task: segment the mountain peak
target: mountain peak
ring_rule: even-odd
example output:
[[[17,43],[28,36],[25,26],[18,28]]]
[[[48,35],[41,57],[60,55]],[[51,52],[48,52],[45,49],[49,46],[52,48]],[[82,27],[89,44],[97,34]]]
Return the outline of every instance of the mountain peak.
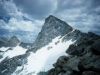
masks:
[[[59,24],[59,23],[65,25],[63,26],[72,27],[70,26],[65,22],[62,20],[61,20],[58,18],[52,15],[50,15],[45,19],[45,23],[44,26],[48,26],[47,25],[51,27],[51,23],[53,26],[62,26],[60,25]]]
[[[49,15],[45,20],[45,22],[49,22],[49,23],[53,21],[62,21],[56,17],[52,15]]]
[[[14,47],[18,45],[20,42],[20,40],[15,36],[13,36],[9,39],[8,44],[10,47]]]
[[[39,48],[44,46],[51,42],[52,40],[53,39],[59,36],[63,36],[73,30],[74,29],[65,22],[59,19],[54,16],[51,15],[45,19],[45,22],[41,30],[41,31],[37,37],[35,41],[34,47],[37,48],[35,47]]]
[[[15,36],[12,36],[11,39],[19,39]]]
[[[45,19],[57,18],[55,16],[51,15],[50,15]]]

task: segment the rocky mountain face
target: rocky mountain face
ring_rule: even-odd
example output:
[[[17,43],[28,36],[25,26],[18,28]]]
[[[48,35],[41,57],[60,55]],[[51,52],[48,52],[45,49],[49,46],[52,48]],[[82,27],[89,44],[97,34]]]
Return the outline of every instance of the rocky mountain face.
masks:
[[[6,46],[6,44],[8,40],[9,39],[4,38],[0,38],[0,47],[5,46]]]
[[[18,45],[19,43],[20,45],[20,40],[15,36],[14,36],[10,38],[7,43],[8,47],[14,47]]]
[[[26,43],[23,43],[15,36],[11,37],[10,39],[2,38],[0,40],[0,75],[10,75],[15,71],[18,66],[21,66],[27,62],[26,57],[27,59],[27,54],[25,54],[26,50],[30,47],[31,43],[30,44]]]
[[[14,36],[13,36],[9,39],[8,39],[4,37],[0,37],[0,47],[17,47],[15,46],[19,45],[24,48],[30,48],[32,44],[33,43],[28,43],[20,41],[20,39],[18,37]]]
[[[16,56],[12,58],[6,58],[2,61],[0,63],[0,75],[12,75],[12,74],[16,69],[18,66],[21,66],[27,62],[26,57],[28,56],[25,54],[17,56]]]
[[[59,19],[51,15],[45,19],[45,22],[40,33],[38,35],[36,39],[36,40],[33,45],[34,51],[48,44],[52,41],[52,39],[56,38],[58,36],[63,36],[73,30],[73,28],[63,21],[62,21]]]
[[[1,58],[0,61],[0,75],[100,75],[100,36],[96,35],[95,34],[90,32],[88,33],[83,33],[80,31],[73,28],[63,21],[51,15],[45,19],[45,22],[40,33],[38,34],[37,38],[32,46],[26,51],[26,49],[23,50],[23,49],[19,47],[18,48],[19,51],[18,52],[22,49],[23,53],[19,55],[17,53],[16,57],[15,54],[13,57],[9,56],[1,61]],[[19,41],[16,37],[12,37],[11,40],[8,40],[8,43],[10,47],[14,47],[19,43],[20,43],[19,46],[26,48],[29,44],[24,43]],[[48,70],[49,71],[45,70],[44,71],[45,67],[50,67],[51,63],[49,63],[54,61],[56,61],[57,62],[53,63],[52,64],[53,67]],[[16,50],[17,51],[16,49],[10,49],[10,51]],[[4,42],[6,41],[1,41],[0,42],[3,44],[2,42],[6,43]],[[34,72],[36,71],[39,72],[39,73]],[[57,61],[56,60],[57,58]]]
[[[100,75],[100,36],[98,36],[92,33],[88,33],[86,36],[82,37],[79,39],[73,44],[69,46],[68,50],[66,50],[66,53],[70,55],[68,56],[61,56],[53,66],[55,67],[53,68],[46,73],[42,75]]]
[[[0,47],[4,46],[5,47],[13,47],[17,46],[20,42],[20,41],[16,36],[12,36],[10,39],[4,38],[5,37],[0,38]]]

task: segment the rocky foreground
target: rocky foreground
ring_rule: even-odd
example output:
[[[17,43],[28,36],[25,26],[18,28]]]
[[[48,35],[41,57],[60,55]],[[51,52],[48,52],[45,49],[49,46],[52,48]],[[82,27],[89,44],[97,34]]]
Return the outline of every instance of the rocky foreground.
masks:
[[[40,75],[43,75],[41,74],[46,75],[100,75],[100,37],[95,35],[96,34],[93,34],[89,37],[91,38],[84,37],[80,39],[82,40],[78,40],[75,44],[72,44],[66,52],[67,54],[68,52],[69,56],[61,56],[53,66],[55,67],[53,68],[46,73],[44,72],[43,74],[41,71]]]

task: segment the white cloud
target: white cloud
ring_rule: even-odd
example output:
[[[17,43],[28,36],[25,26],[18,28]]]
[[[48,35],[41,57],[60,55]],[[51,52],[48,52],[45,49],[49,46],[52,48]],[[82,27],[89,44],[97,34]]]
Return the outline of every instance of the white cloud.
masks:
[[[6,24],[1,27],[11,30],[10,31],[22,30],[23,31],[34,31],[32,32],[40,31],[40,30],[39,26],[40,28],[43,22],[38,20],[36,20],[33,22],[34,21],[29,21],[19,20],[15,18],[11,18],[9,21],[9,23],[7,24],[4,22],[1,23]]]
[[[15,4],[14,5],[13,1],[5,1],[3,6],[4,8],[11,17],[11,20],[10,18],[9,23],[6,23],[2,20],[0,20],[1,22],[0,23],[1,27],[6,28],[4,29],[9,29],[11,31],[21,30],[24,31],[31,31],[35,32],[35,33],[40,31],[43,21],[38,20],[34,19],[33,19],[29,16],[28,15],[28,14],[23,13],[20,11],[19,10]],[[23,16],[28,18],[29,20],[27,20],[27,21],[23,19]],[[33,20],[30,20],[31,18]]]
[[[72,0],[62,0],[64,1],[60,0],[36,0],[38,1],[30,0],[31,1],[25,0],[13,0],[11,1],[6,1],[3,3],[4,7],[8,14],[12,17],[9,22],[10,23],[6,24],[3,22],[0,23],[1,25],[1,27],[8,28],[10,30],[17,30],[32,31],[38,33],[40,30],[43,24],[43,20],[41,20],[41,17],[45,16],[46,17],[50,14],[52,14],[65,21],[73,27],[81,30],[87,32],[93,30],[93,28],[96,28],[96,24],[99,24],[100,20],[99,21],[99,17],[98,15],[94,15],[90,13],[91,14],[86,14],[90,11],[92,11],[92,9],[88,11],[87,9],[89,5],[90,6],[91,3],[89,3],[90,1],[89,2],[85,0],[86,1],[75,0],[73,3]],[[93,11],[98,12],[99,12],[100,7],[98,7],[94,10],[93,8]],[[29,19],[28,21],[23,20],[23,16]],[[85,5],[84,7],[82,6]],[[94,14],[96,14],[95,12]],[[37,20],[36,18],[37,16]],[[97,17],[94,17],[95,16]]]

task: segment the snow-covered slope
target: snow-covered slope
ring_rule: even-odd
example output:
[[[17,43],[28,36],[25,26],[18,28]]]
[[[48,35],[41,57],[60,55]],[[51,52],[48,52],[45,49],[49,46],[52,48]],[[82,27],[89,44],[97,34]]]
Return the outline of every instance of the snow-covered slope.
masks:
[[[62,41],[63,37],[59,36],[57,37],[56,38],[52,40],[52,42],[47,45],[46,46],[41,48],[42,49],[37,50],[37,52],[35,53],[31,52],[33,53],[30,53],[29,57],[26,59],[28,60],[27,64],[25,64],[23,69],[22,72],[19,73],[17,72],[23,68],[19,67],[17,69],[12,75],[37,75],[37,73],[39,73],[41,71],[46,71],[50,70],[53,66],[52,67],[53,63],[55,63],[60,56],[65,55],[67,54],[65,52],[66,50],[69,46],[70,45],[76,41],[72,41],[71,39],[67,41]]]
[[[5,58],[9,58],[9,59],[14,57],[17,56],[22,55],[26,53],[27,49],[21,47],[21,46],[17,46],[15,47],[11,47],[13,48],[7,47],[1,47],[0,50],[1,51],[3,52],[0,52],[2,56],[2,59],[1,57],[0,62],[4,60]]]

